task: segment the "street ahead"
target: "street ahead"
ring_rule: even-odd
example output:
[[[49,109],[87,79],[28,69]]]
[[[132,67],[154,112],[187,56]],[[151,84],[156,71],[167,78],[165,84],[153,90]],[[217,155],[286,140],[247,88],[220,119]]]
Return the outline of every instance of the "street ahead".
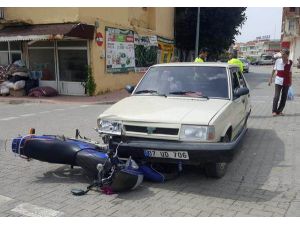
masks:
[[[293,102],[287,102],[285,117],[271,117],[271,108],[274,86],[268,88],[267,81],[272,67],[266,67],[250,67],[250,73],[245,75],[252,89],[251,96],[253,109],[248,125],[249,129],[240,147],[240,152],[230,165],[224,178],[218,180],[207,178],[199,168],[184,168],[183,174],[177,179],[163,183],[143,182],[142,186],[134,191],[120,194],[106,195],[95,192],[90,192],[86,195],[81,197],[75,197],[70,194],[71,188],[85,188],[90,181],[82,169],[78,168],[71,170],[68,166],[44,163],[34,160],[27,162],[12,154],[9,146],[4,150],[4,140],[12,138],[19,134],[25,135],[30,127],[35,127],[38,134],[62,134],[73,137],[77,128],[81,129],[81,134],[94,139],[99,138],[93,129],[96,125],[96,117],[110,105],[51,104],[41,103],[13,104],[0,103],[0,216],[300,216],[300,141],[298,137],[300,133],[300,100],[297,96]],[[294,76],[294,85],[300,87],[300,74]]]

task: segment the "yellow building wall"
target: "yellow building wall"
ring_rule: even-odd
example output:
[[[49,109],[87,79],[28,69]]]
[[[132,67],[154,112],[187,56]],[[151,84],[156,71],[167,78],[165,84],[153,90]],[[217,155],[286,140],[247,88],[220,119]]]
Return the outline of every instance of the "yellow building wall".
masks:
[[[73,22],[80,22],[95,25],[95,22],[100,25],[97,28],[97,32],[101,32],[104,38],[104,42],[101,47],[97,45],[95,40],[90,40],[90,61],[97,86],[96,94],[121,89],[127,84],[131,84],[135,85],[144,74],[131,72],[117,74],[106,73],[105,49],[105,27],[107,26],[124,29],[131,29],[141,35],[157,35],[172,39],[174,38],[174,25],[174,8],[134,7],[96,7],[68,8],[61,7],[53,8],[19,8],[5,8],[6,21],[21,21],[33,24],[60,23]]]
[[[166,7],[157,7],[156,9],[155,7],[156,13],[155,12],[156,20],[156,33],[161,36],[166,37],[164,38],[174,39],[174,8]]]
[[[96,32],[101,32],[104,38],[104,42],[101,47],[97,45],[95,40],[90,40],[90,50],[91,64],[97,88],[96,93],[99,94],[110,91],[117,90],[124,88],[126,84],[136,85],[142,76],[144,74],[131,72],[127,73],[106,73],[106,68],[105,53],[106,49],[105,36],[105,26],[117,28],[133,30],[141,35],[153,35],[158,34],[168,38],[173,39],[173,20],[174,16],[172,14],[174,8],[163,8],[158,11],[153,8],[143,8],[139,7],[123,8],[111,8],[80,8],[79,13],[79,18],[81,22],[95,25],[95,21],[99,26]],[[160,31],[159,33],[155,30],[149,28],[159,27]],[[160,23],[164,23],[164,25],[156,24],[158,18],[160,19]],[[166,13],[166,16],[160,15],[162,16],[155,15],[158,13]]]
[[[32,24],[41,24],[54,23],[58,23],[77,22],[79,18],[79,8],[63,7],[49,7],[45,8],[37,7],[9,7],[5,8],[5,19],[8,21],[21,21]]]

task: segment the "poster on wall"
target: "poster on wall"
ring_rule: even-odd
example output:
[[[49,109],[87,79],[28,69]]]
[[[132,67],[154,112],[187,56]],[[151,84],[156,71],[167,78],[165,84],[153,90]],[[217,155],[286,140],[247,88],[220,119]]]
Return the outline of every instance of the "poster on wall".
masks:
[[[138,72],[146,72],[149,66],[156,64],[157,60],[157,51],[158,47],[157,36],[155,35],[139,35],[136,33],[134,34],[135,54],[135,67],[136,65],[135,71]]]
[[[135,65],[134,42],[134,32],[130,30],[119,29],[117,28],[105,27],[106,33],[106,71],[110,73],[125,73],[130,71],[134,71]]]
[[[158,44],[158,48],[157,59],[157,63],[168,63],[170,62],[174,52],[174,41],[172,40],[157,36]]]

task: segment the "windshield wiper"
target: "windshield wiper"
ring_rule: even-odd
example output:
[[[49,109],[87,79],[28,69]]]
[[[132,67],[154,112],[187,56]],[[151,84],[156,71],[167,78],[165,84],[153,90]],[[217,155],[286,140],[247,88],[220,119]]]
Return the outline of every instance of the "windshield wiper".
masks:
[[[169,94],[176,95],[185,95],[189,94],[193,95],[193,94],[197,95],[196,97],[209,99],[209,97],[204,95],[202,95],[198,92],[190,91],[178,91],[174,92],[170,92]]]
[[[159,92],[155,90],[141,90],[136,92],[135,93],[135,94],[139,94],[146,93],[156,94],[157,96],[161,96],[168,97],[164,94],[157,93]]]

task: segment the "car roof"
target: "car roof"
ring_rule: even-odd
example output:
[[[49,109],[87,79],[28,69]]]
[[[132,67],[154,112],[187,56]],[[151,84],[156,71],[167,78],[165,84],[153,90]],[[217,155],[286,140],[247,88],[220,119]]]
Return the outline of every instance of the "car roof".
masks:
[[[238,65],[225,63],[219,62],[205,62],[201,63],[195,62],[178,62],[174,63],[167,63],[157,64],[150,67],[165,67],[174,66],[178,67],[187,66],[185,67],[191,66],[208,67],[224,67],[229,68],[236,67],[240,68],[239,67]]]

